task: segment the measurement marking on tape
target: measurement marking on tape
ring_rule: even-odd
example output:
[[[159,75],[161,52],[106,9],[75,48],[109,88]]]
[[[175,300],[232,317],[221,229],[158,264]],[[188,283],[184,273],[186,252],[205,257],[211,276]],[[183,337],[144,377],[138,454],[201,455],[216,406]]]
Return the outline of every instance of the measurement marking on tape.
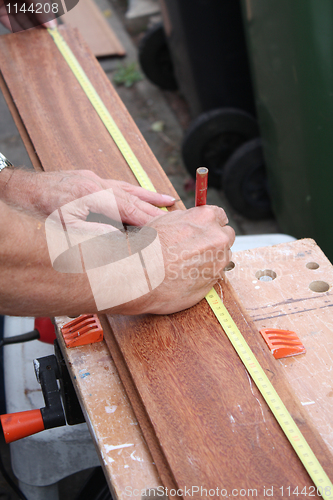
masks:
[[[205,298],[246,368],[275,417],[284,433],[290,442],[321,495],[326,500],[333,500],[333,485],[317,459],[309,445],[295,423],[258,361],[221,300],[215,289],[213,287]],[[48,29],[48,30],[58,48],[105,126],[131,169],[141,187],[156,192],[152,182],[134,154],[129,145],[71,50],[57,29]]]

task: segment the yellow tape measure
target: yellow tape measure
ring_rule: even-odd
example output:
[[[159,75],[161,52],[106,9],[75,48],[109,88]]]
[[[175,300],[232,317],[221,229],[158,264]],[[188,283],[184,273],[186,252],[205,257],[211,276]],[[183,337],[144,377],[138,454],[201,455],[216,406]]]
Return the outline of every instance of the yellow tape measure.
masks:
[[[132,151],[128,143],[116,124],[106,107],[101,99],[66,42],[57,29],[48,29],[54,41],[88,98],[118,147],[135,176],[141,186],[148,190],[156,192],[156,191],[150,179],[144,170],[136,157]]]
[[[333,485],[283,403],[242,335],[231,317],[216,291],[213,287],[206,297],[208,303],[239,356],[246,368],[274,415],[317,488],[317,492],[326,500],[333,500]],[[156,191],[151,181],[136,157],[85,73],[69,47],[57,29],[48,30],[58,48],[86,94],[88,98],[118,147],[141,186],[151,191]]]

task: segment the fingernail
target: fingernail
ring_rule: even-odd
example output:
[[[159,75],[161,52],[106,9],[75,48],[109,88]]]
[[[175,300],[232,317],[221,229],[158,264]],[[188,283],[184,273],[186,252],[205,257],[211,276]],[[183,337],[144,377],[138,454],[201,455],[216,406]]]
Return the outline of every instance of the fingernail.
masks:
[[[171,201],[173,202],[177,200],[173,197],[168,195],[164,195],[163,193],[162,197],[164,200],[169,202]]]
[[[43,24],[48,28],[53,29],[57,27],[58,24],[56,19],[51,19],[51,20]]]

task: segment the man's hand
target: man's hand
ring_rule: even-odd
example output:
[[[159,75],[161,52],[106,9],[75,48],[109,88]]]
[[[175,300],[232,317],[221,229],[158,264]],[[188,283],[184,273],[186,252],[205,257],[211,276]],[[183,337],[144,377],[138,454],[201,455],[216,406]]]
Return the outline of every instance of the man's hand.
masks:
[[[18,32],[38,26],[42,26],[46,28],[53,28],[57,26],[57,20],[51,18],[54,17],[51,13],[46,14],[43,10],[43,5],[47,2],[44,0],[38,0],[38,2],[42,7],[37,8],[36,2],[27,1],[26,7],[26,11],[32,4],[34,12],[29,12],[25,13],[19,10],[21,6],[21,3],[10,2],[11,14],[9,18],[5,3],[6,0],[0,0],[0,22],[9,30],[13,32]],[[52,4],[52,0],[49,0],[48,5]],[[41,13],[36,12],[36,10],[41,10]],[[16,14],[16,8],[18,11]],[[52,12],[51,10],[46,12]]]
[[[223,275],[223,270],[230,261],[231,257],[230,249],[234,242],[235,232],[231,227],[226,225],[228,221],[226,214],[222,208],[215,206],[202,206],[183,211],[176,211],[155,219],[148,224],[157,231],[161,244],[164,258],[165,276],[163,283],[156,288],[150,293],[119,307],[120,313],[130,315],[146,313],[161,314],[168,314],[186,309],[194,305],[200,301]]]
[[[23,210],[33,216],[44,219],[54,211],[70,202],[106,189],[112,189],[115,197],[122,222],[131,225],[141,226],[146,224],[155,217],[165,213],[159,207],[173,205],[175,200],[170,196],[156,193],[122,181],[103,179],[91,171],[87,170],[63,171],[43,173],[30,172],[18,169],[13,170],[5,169],[0,174],[0,199],[12,206]],[[81,205],[80,213],[72,214],[80,220],[85,221],[90,211],[99,213],[112,218],[110,207],[107,203],[98,207]]]

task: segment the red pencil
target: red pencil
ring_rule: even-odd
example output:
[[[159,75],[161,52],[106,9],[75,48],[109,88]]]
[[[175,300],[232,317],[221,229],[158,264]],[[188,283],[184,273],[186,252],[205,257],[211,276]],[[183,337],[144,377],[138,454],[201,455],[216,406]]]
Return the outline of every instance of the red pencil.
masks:
[[[208,169],[205,167],[199,167],[196,171],[196,181],[195,202],[195,206],[201,206],[206,204],[207,194],[208,173]]]

